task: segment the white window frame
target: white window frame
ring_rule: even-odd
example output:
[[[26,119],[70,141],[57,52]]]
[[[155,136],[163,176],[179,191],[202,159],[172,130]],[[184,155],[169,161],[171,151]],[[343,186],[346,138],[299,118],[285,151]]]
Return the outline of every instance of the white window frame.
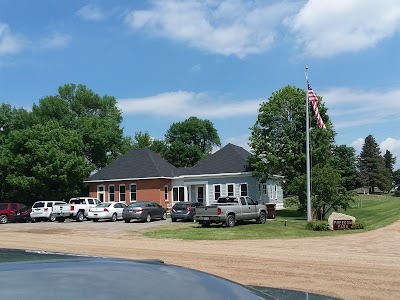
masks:
[[[265,183],[262,184],[262,189],[263,195],[267,195],[267,184]]]
[[[106,201],[105,193],[106,189],[105,191],[105,185],[97,185],[96,189],[97,191],[97,199],[100,199],[99,194],[102,194],[103,196],[103,201]],[[101,187],[104,189],[101,191],[99,191],[99,187]]]
[[[185,190],[186,190],[184,186],[173,186],[172,189],[172,201],[175,202],[184,202],[186,201],[185,196]],[[177,189],[178,193],[177,191],[177,200],[174,199],[174,189]],[[180,189],[183,188],[183,198],[181,201],[180,196]]]
[[[226,195],[229,196],[235,196],[235,184],[233,183],[227,183],[226,186]],[[229,186],[233,186],[233,195],[229,195],[229,188],[228,188]]]
[[[119,193],[118,194],[118,198],[119,202],[126,202],[126,188],[125,184],[119,184],[119,190],[118,188]],[[124,194],[123,192],[125,200],[121,200],[121,186],[125,187],[124,188]]]
[[[249,196],[248,185],[248,183],[241,183],[239,184],[240,196]],[[246,185],[246,195],[242,195],[242,185]]]
[[[129,186],[129,197],[130,203],[138,201],[137,200],[137,184],[135,183],[131,183]],[[132,186],[135,186],[135,192],[132,192]],[[135,197],[134,201],[133,199],[132,201],[132,193],[134,193]]]
[[[164,198],[165,202],[169,202],[169,189],[168,185],[165,185],[164,188]]]
[[[277,200],[278,196],[278,194],[277,185],[274,185],[274,193],[275,191],[274,196],[275,196],[274,199]]]
[[[108,184],[108,201],[111,202],[115,202],[115,186],[114,184],[110,184],[109,186]],[[114,188],[114,192],[112,193],[111,194],[110,190],[112,186]],[[113,195],[113,200],[111,200],[111,195]]]
[[[215,187],[218,186],[219,186],[219,197],[221,197],[222,189],[222,185],[220,184],[213,184],[213,188],[214,200],[215,202],[218,198],[217,199],[216,194]]]

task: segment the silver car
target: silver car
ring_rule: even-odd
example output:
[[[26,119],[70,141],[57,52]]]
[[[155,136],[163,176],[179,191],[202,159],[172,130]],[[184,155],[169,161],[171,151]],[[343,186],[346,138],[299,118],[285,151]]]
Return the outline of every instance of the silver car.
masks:
[[[125,222],[128,223],[133,219],[140,220],[144,222],[149,222],[155,219],[160,219],[165,220],[167,215],[166,214],[166,209],[161,206],[157,203],[153,202],[135,202],[130,204],[126,207],[125,207],[122,213],[122,216]]]

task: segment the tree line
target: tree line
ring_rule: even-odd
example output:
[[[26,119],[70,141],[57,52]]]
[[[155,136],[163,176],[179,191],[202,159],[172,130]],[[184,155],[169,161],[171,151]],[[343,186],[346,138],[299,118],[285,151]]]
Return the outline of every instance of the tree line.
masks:
[[[4,102],[0,107],[0,200],[16,201],[67,198],[84,192],[85,186],[82,182],[90,175],[133,148],[148,148],[158,153],[176,167],[190,167],[210,155],[215,148],[221,145],[219,135],[212,122],[194,117],[171,124],[163,139],[155,139],[147,132],[136,132],[133,137],[123,135],[122,116],[115,98],[108,95],[100,96],[83,85],[67,84],[58,88],[58,94],[42,98],[29,110],[14,107]],[[376,192],[378,187],[381,191],[389,191],[395,185],[400,185],[400,170],[392,170],[397,159],[388,151],[382,156],[378,145],[372,135],[366,136],[361,153],[357,156],[353,147],[335,144],[335,131],[324,103],[320,97],[319,110],[328,129],[319,129],[315,117],[310,117],[312,198],[313,213],[315,218],[324,218],[329,209],[348,208],[354,188],[368,187],[370,193]],[[253,155],[249,162],[254,170],[254,175],[263,182],[272,174],[284,176],[284,190],[286,195],[294,195],[294,201],[302,212],[306,210],[306,154],[305,91],[292,86],[287,86],[271,94],[270,98],[260,105],[256,122],[252,127],[249,143]],[[310,106],[310,116],[314,113]]]
[[[83,85],[67,84],[58,88],[58,94],[44,97],[29,110],[22,108],[16,108],[6,103],[0,104],[0,201],[30,202],[41,199],[61,199],[86,193],[83,181],[95,172],[133,148],[147,147],[163,156],[171,163],[177,166],[192,166],[211,153],[213,147],[221,145],[217,131],[210,121],[192,117],[184,121],[172,124],[165,136],[165,140],[153,140],[148,133],[137,132],[133,139],[129,136],[124,136],[121,125],[122,117],[115,98],[108,95],[100,96]]]

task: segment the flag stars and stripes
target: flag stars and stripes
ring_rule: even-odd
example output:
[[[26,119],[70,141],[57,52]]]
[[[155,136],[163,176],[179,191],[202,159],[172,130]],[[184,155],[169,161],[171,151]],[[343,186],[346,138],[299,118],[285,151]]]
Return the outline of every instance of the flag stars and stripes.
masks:
[[[308,99],[310,102],[313,108],[315,115],[317,119],[318,126],[321,128],[326,129],[326,127],[321,117],[318,109],[319,101],[317,96],[311,87],[308,81],[307,80],[308,95]]]

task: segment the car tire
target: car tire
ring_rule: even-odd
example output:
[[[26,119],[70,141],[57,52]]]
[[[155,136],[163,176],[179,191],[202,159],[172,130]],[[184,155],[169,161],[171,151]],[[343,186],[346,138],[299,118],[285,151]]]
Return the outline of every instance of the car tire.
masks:
[[[65,218],[63,217],[57,218],[57,221],[60,222],[64,222],[65,220]]]
[[[124,219],[125,224],[126,223],[130,223],[130,219]]]
[[[167,218],[167,216],[166,212],[164,212],[161,219],[164,220],[168,219]]]
[[[97,218],[93,218],[92,221],[94,222],[98,222],[99,219]]]
[[[256,220],[257,224],[264,224],[266,221],[266,216],[265,212],[261,212],[260,215]]]
[[[51,213],[48,219],[49,222],[55,222],[56,221],[56,217],[53,215]]]
[[[76,216],[75,219],[77,222],[82,222],[84,219],[84,215],[82,211],[79,211]]]
[[[228,215],[226,220],[225,223],[226,227],[234,227],[235,225],[235,216],[233,214],[229,214],[231,215]]]
[[[0,224],[6,224],[8,221],[8,216],[6,215],[0,215]]]
[[[151,222],[151,215],[149,212],[146,216],[145,222],[146,221],[147,223]]]
[[[208,222],[205,222],[201,223],[202,227],[205,228],[209,228],[210,227],[210,223]]]
[[[178,220],[175,218],[171,218],[172,222],[176,222]]]
[[[111,222],[115,222],[117,219],[117,215],[115,212],[110,219]]]
[[[34,223],[37,221],[33,218],[31,218],[31,222]]]

